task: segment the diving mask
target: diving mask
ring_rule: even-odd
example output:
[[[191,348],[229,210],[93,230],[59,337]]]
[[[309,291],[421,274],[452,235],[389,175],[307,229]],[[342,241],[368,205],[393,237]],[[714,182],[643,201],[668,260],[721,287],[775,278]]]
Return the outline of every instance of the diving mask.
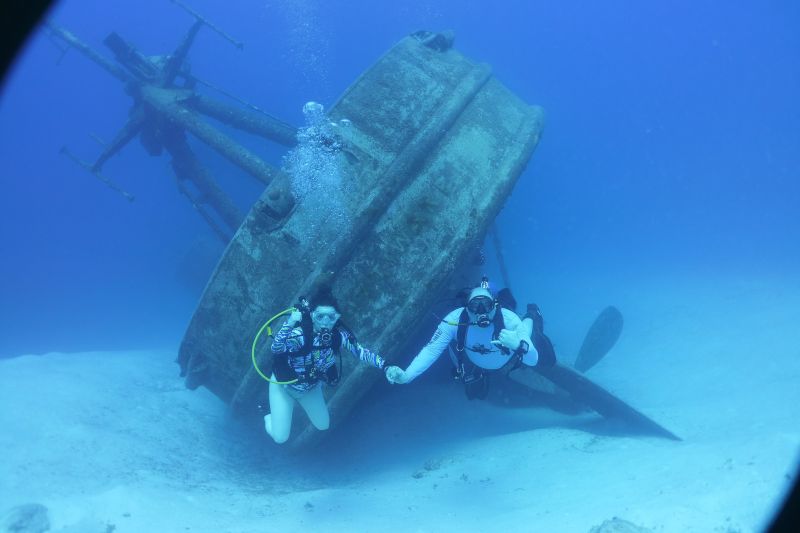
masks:
[[[315,311],[312,315],[312,319],[318,322],[328,321],[329,322],[335,322],[340,317],[339,313],[333,312],[325,312]]]
[[[480,295],[473,298],[468,302],[467,307],[468,311],[474,314],[479,315],[489,314],[495,308],[495,303],[493,299],[487,296]]]
[[[341,315],[332,307],[327,307],[323,308],[317,308],[311,313],[311,317],[314,323],[320,328],[330,328],[337,322]]]

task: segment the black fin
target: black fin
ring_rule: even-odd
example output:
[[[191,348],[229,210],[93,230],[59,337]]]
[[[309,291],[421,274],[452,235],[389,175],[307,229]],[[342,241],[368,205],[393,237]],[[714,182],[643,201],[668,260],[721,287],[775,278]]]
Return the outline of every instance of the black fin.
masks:
[[[571,394],[574,400],[589,407],[608,419],[616,419],[625,421],[629,426],[645,433],[679,441],[682,439],[656,422],[579,373],[567,367],[558,364],[551,367],[536,367],[532,370],[537,372]]]
[[[599,362],[611,349],[617,341],[623,328],[623,318],[621,312],[613,306],[609,306],[601,312],[587,332],[575,362],[574,367],[581,372],[586,372]]]

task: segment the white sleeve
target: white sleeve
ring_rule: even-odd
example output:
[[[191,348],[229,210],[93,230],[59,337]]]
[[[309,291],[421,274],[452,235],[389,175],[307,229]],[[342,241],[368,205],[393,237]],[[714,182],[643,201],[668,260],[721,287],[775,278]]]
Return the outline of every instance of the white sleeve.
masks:
[[[405,371],[406,382],[410,382],[421,374],[426,370],[435,362],[448,346],[451,341],[455,338],[458,328],[457,323],[460,316],[460,309],[450,313],[438,326],[431,339],[408,366]],[[455,315],[454,320],[452,315]]]
[[[529,366],[535,366],[538,362],[538,353],[532,341],[532,329],[533,323],[531,319],[526,319],[522,320],[514,313],[508,310],[504,310],[504,320],[506,329],[515,331],[519,336],[520,340],[526,342],[530,350],[522,356],[523,363]]]

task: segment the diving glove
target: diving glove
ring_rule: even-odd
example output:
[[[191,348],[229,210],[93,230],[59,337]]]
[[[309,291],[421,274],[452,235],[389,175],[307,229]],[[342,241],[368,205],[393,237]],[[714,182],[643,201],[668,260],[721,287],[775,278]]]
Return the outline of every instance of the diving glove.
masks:
[[[403,384],[407,382],[406,376],[404,371],[400,367],[394,366],[390,366],[385,369],[385,374],[388,381],[392,384]]]

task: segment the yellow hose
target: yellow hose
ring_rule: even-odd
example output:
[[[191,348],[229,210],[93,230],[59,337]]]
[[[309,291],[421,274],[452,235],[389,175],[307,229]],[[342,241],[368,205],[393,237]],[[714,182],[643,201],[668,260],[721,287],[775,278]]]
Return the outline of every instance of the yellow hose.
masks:
[[[269,326],[273,321],[279,317],[297,310],[296,308],[290,307],[275,315],[263,324],[256,335],[253,340],[251,351],[252,362],[255,369],[262,378],[270,383],[281,385],[296,383],[299,380],[295,379],[290,381],[275,381],[267,377],[259,368],[256,359],[256,346],[262,332],[267,328],[268,335],[272,337],[272,331]]]

